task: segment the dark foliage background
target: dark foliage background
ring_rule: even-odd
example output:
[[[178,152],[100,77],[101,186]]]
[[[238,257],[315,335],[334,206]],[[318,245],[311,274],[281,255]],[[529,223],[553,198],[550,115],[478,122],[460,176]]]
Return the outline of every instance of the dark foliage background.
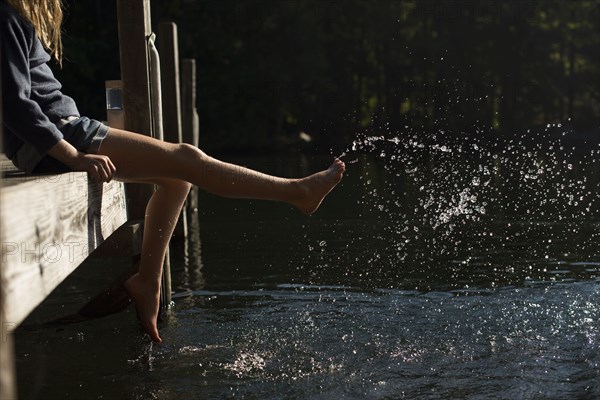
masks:
[[[528,0],[506,1],[476,0],[360,0],[348,1],[302,0],[263,1],[253,0],[152,0],[153,24],[169,19],[179,24],[180,56],[198,60],[198,105],[202,147],[211,150],[267,150],[294,142],[301,130],[316,138],[316,148],[325,151],[345,144],[358,132],[389,133],[402,136],[441,131],[449,141],[477,131],[506,136],[525,136],[527,130],[542,132],[546,124],[557,124],[596,136],[600,128],[600,0]],[[67,58],[63,70],[57,73],[64,82],[66,92],[76,98],[83,113],[104,119],[104,80],[119,78],[116,0],[68,0],[65,45]]]

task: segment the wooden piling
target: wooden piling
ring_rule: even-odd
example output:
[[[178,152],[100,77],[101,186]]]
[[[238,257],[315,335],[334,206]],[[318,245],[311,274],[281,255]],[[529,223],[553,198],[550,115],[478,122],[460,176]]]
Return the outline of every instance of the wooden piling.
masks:
[[[182,62],[182,115],[183,137],[183,142],[191,144],[197,147],[199,144],[199,124],[196,106],[196,59],[184,59]]]
[[[173,143],[182,143],[182,129],[179,68],[179,58],[177,25],[172,22],[162,22],[159,25],[158,41],[159,47],[161,74],[162,98],[162,116],[164,136],[165,141]],[[174,233],[174,236],[179,239],[186,239],[188,231],[186,211],[185,207],[179,217]]]
[[[156,37],[155,33],[152,33],[147,39],[147,44],[149,53],[150,91],[151,122],[152,130],[152,137],[164,141],[163,120],[162,95],[161,78],[161,63],[159,53],[155,45]]]
[[[121,65],[122,96],[124,120],[124,129],[130,131],[151,136],[152,125],[150,99],[150,87],[149,58],[147,39],[151,32],[150,7],[150,0],[117,0],[119,46]],[[146,205],[152,193],[152,187],[148,185],[134,184],[127,184],[128,209],[130,218],[137,219],[144,219]]]
[[[150,58],[151,100],[152,121],[153,131],[153,136],[160,140],[164,140],[162,99],[161,70],[161,63],[159,54],[155,44],[155,35],[153,32],[148,39],[148,45]],[[171,272],[170,263],[170,249],[167,247],[163,268],[160,293],[161,305],[163,309],[167,309],[170,305],[172,300]]]
[[[183,59],[182,64],[181,85],[182,111],[183,142],[191,144],[197,147],[199,146],[199,120],[196,108],[196,61],[193,59]],[[198,209],[198,190],[195,186],[191,189],[186,206],[188,212],[193,213]]]
[[[182,143],[181,101],[180,97],[178,36],[176,23],[170,22],[164,22],[159,24],[159,32],[158,36],[159,52],[161,60],[161,77],[163,104],[163,128],[165,135],[165,141],[176,143]]]
[[[157,79],[151,75],[151,64],[158,66],[158,58],[153,49],[153,42],[148,41],[151,34],[150,0],[118,0],[117,4],[120,54],[121,64],[121,76],[123,91],[124,126],[127,130],[152,136],[154,124],[157,120],[153,115],[152,97],[153,93],[152,82]],[[128,208],[132,218],[143,219],[145,215],[145,208],[153,190],[152,186],[133,184],[128,192]],[[171,301],[170,257],[167,250],[163,271],[163,277],[161,285],[161,302],[163,308],[168,307]],[[160,86],[160,80],[154,88],[154,96]],[[161,106],[155,99],[154,109]],[[159,76],[160,72],[156,71],[155,76]]]

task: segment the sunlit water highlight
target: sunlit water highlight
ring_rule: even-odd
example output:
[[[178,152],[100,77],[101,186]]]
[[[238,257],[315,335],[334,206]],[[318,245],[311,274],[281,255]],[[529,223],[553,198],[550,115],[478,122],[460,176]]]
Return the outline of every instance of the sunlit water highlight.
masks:
[[[501,398],[592,398],[600,389],[598,380],[600,367],[599,290],[597,283],[586,282],[533,288],[509,289],[466,295],[438,292],[423,293],[397,290],[366,291],[356,288],[285,285],[266,290],[192,293],[196,300],[179,312],[176,325],[165,332],[169,345],[153,351],[161,372],[180,383],[179,392],[190,396],[201,393],[208,398],[219,398],[237,395],[253,398],[479,398],[487,396]],[[186,379],[177,378],[177,374],[186,374]],[[182,337],[180,331],[189,333]]]
[[[538,145],[509,142],[485,146],[476,140],[465,144],[441,144],[438,139],[401,138],[391,136],[358,137],[346,150],[336,153],[348,162],[347,176],[315,217],[305,218],[283,206],[266,203],[223,200],[204,194],[200,200],[200,247],[196,236],[173,251],[175,307],[160,328],[165,344],[155,347],[140,337],[131,312],[110,319],[17,335],[20,370],[39,371],[44,364],[44,377],[34,386],[21,374],[21,387],[34,398],[57,398],[218,399],[222,398],[291,399],[486,399],[600,399],[600,148],[597,144],[574,147],[561,140]],[[305,174],[328,162],[300,159],[267,164],[264,160],[245,160],[250,166],[287,176]],[[55,352],[69,355],[69,361],[58,361],[59,368],[48,368]],[[65,289],[54,304],[63,304],[74,296]]]

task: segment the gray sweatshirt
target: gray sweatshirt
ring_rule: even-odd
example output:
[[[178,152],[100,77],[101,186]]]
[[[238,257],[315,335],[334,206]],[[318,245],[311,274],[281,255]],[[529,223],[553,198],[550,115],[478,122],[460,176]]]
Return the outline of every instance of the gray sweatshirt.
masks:
[[[51,58],[36,35],[33,26],[2,0],[0,6],[0,59],[3,113],[3,150],[8,158],[12,158],[24,143],[30,143],[41,157],[64,137],[54,124],[61,119],[70,116],[80,116],[73,99],[61,93],[61,85],[54,76],[47,63]]]

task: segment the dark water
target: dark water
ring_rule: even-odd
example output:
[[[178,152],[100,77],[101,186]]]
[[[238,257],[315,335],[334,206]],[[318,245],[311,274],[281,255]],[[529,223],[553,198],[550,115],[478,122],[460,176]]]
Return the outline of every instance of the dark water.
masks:
[[[140,334],[132,310],[116,316],[61,328],[21,329],[16,334],[20,391],[23,398],[126,399],[213,399],[236,398],[275,399],[597,399],[600,393],[600,146],[590,145],[573,148],[560,143],[529,147],[512,142],[490,148],[474,144],[455,146],[374,137],[361,139],[347,149],[348,175],[315,216],[307,218],[283,205],[200,196],[199,227],[194,226],[191,241],[173,246],[175,305],[160,328],[165,344],[154,347]],[[104,273],[103,261],[72,278],[31,318],[35,320],[66,312],[86,297],[86,281]],[[290,176],[302,175],[326,165],[330,160],[295,158],[234,160],[265,171]],[[124,267],[126,261],[114,260],[109,264]]]

